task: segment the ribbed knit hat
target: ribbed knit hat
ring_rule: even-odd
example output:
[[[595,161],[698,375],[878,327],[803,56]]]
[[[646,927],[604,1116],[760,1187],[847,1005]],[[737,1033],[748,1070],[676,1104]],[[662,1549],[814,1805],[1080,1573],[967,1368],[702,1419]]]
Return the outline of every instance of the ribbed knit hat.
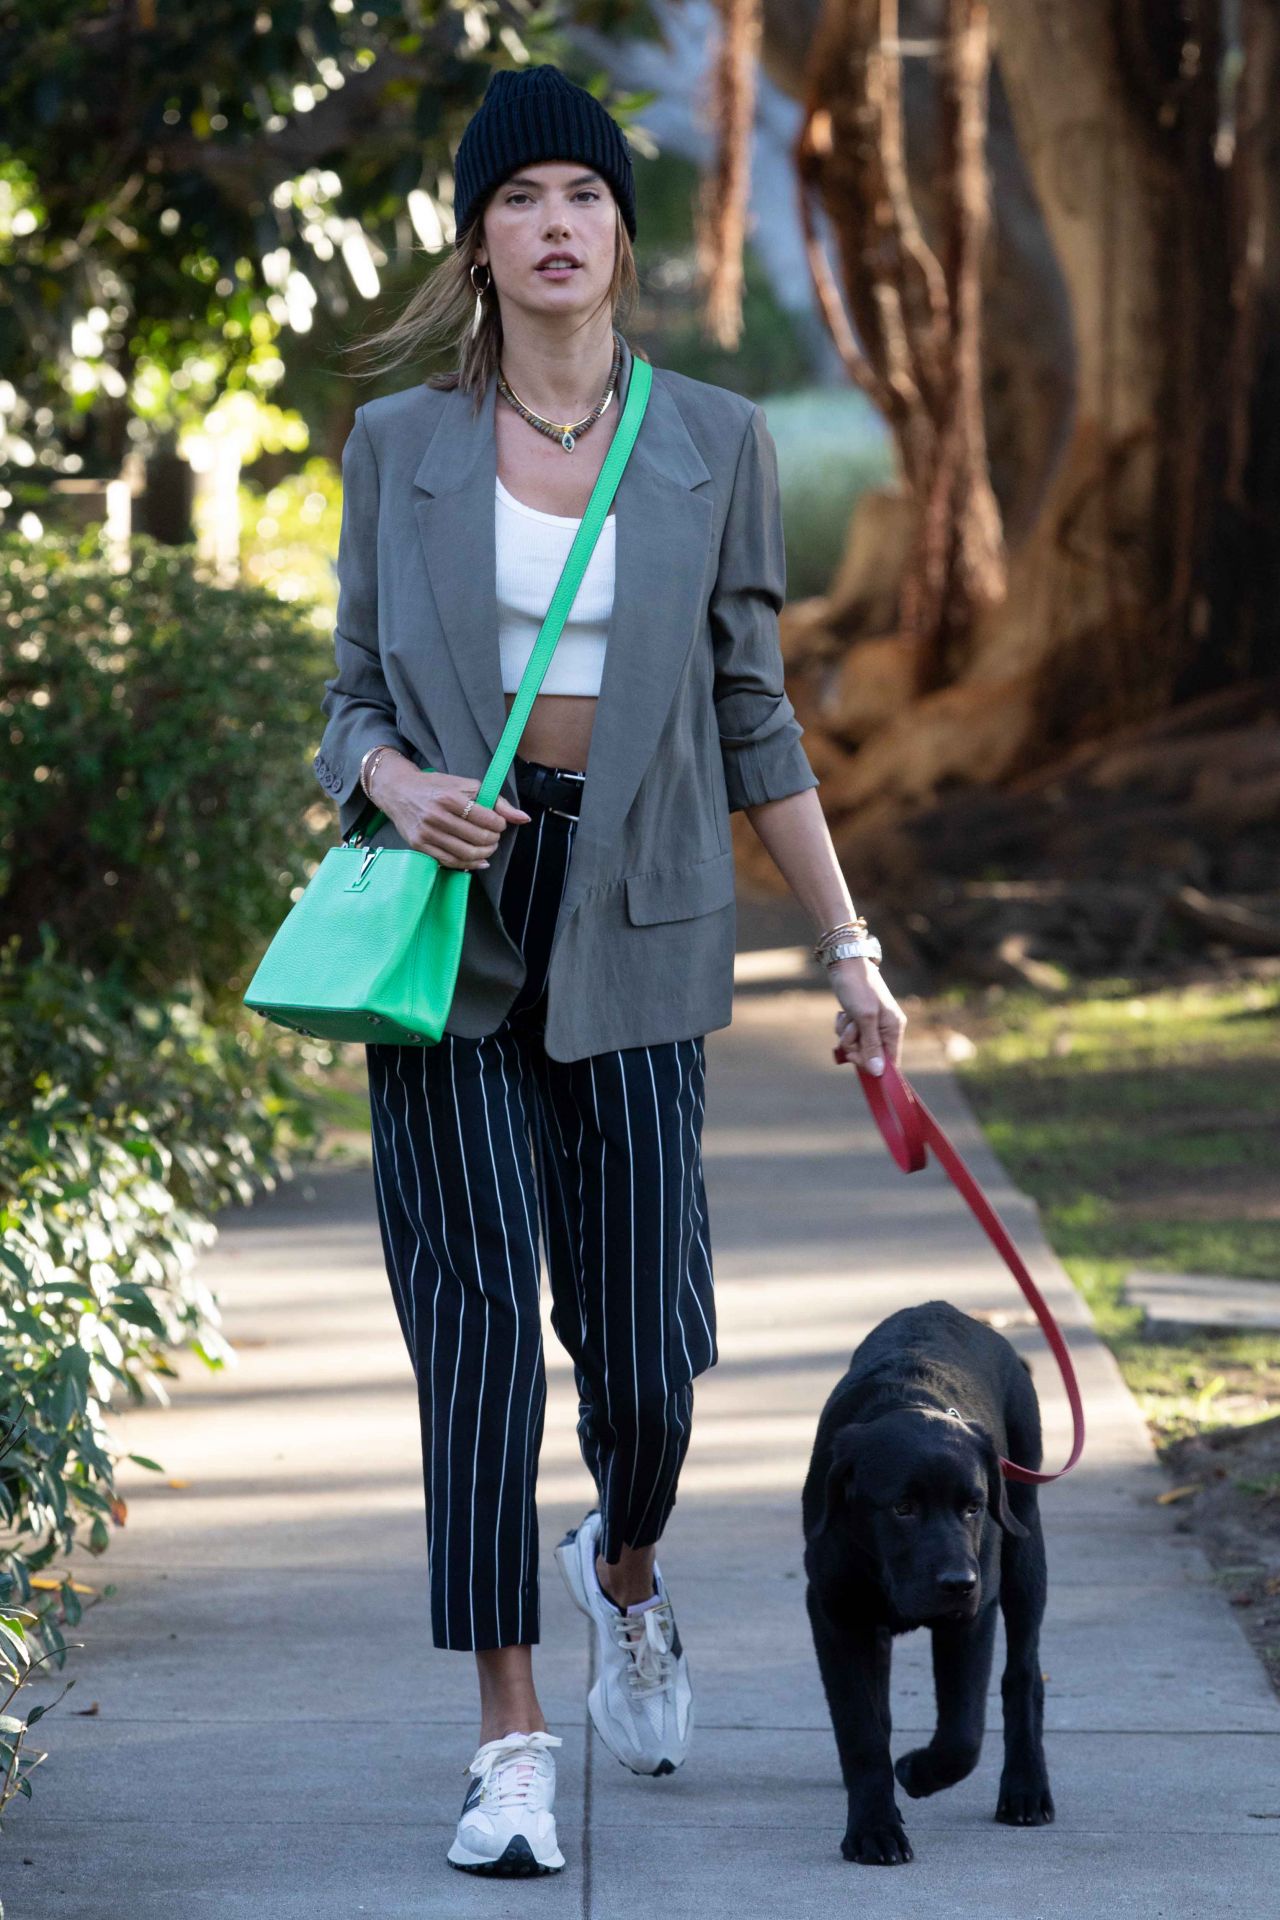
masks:
[[[494,189],[523,164],[553,160],[578,161],[598,172],[611,186],[632,240],[636,234],[633,172],[626,140],[617,122],[593,95],[549,63],[525,68],[492,72],[480,103],[464,130],[455,159],[454,215],[458,236]]]

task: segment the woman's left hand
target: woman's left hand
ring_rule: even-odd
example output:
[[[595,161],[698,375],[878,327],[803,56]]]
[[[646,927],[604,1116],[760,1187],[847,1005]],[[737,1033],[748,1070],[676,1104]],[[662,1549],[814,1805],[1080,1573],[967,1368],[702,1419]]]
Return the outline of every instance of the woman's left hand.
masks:
[[[883,981],[878,965],[864,958],[841,960],[828,969],[829,979],[842,1008],[834,1020],[837,1038],[848,1059],[877,1075],[883,1072],[886,1055],[897,1067],[907,1018]]]

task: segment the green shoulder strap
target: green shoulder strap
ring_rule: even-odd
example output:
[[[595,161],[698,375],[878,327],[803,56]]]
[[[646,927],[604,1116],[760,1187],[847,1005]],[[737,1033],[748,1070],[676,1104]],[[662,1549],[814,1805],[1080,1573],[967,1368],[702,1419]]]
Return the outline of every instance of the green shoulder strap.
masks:
[[[478,804],[491,808],[500,792],[533,705],[634,444],[645,411],[652,382],[652,367],[648,362],[633,355],[626,405],[569,551],[494,754],[476,796]],[[360,833],[371,835],[388,817],[379,809],[369,823],[344,844],[358,844]]]

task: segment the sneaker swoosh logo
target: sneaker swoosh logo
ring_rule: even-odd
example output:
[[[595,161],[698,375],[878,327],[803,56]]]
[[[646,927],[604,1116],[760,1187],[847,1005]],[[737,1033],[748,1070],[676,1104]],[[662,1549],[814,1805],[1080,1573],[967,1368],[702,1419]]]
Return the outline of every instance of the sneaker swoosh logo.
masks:
[[[483,1788],[483,1781],[477,1775],[472,1781],[466,1793],[461,1811],[464,1813],[472,1808],[479,1799]]]

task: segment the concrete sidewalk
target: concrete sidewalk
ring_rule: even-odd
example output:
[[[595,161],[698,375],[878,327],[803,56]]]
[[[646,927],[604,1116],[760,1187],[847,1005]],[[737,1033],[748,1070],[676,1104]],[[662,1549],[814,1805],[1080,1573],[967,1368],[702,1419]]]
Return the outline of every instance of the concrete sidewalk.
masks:
[[[534,1662],[550,1727],[560,1734],[558,1821],[566,1871],[535,1883],[479,1881],[444,1864],[478,1724],[473,1657],[429,1646],[418,1412],[379,1251],[368,1166],[324,1170],[225,1218],[201,1271],[219,1294],[240,1365],[215,1379],[185,1355],[171,1408],[118,1416],[117,1437],[190,1484],[175,1489],[128,1465],[129,1522],[100,1563],[81,1557],[78,1572],[119,1592],[85,1617],[73,1691],[39,1729],[49,1753],[31,1803],[13,1809],[0,1851],[6,1912],[15,1920],[322,1920],[553,1916],[711,1920],[721,1914],[818,1920],[849,1907],[894,1920],[1023,1920],[1257,1914],[1280,1873],[1280,1707],[1198,1550],[1177,1528],[1137,1410],[1040,1233],[1033,1205],[1010,1188],[929,1036],[910,1028],[904,1069],[988,1190],[1073,1341],[1091,1429],[1082,1467],[1042,1494],[1049,1559],[1046,1742],[1058,1822],[1047,1830],[1013,1831],[992,1822],[1000,1763],[999,1646],[983,1762],[970,1781],[926,1803],[901,1799],[917,1860],[892,1871],[842,1861],[843,1791],[803,1602],[799,1497],[819,1409],[862,1333],[896,1306],[943,1295],[965,1309],[1019,1309],[1021,1298],[938,1166],[904,1177],[886,1155],[852,1071],[830,1066],[830,998],[800,991],[740,999],[734,1028],[712,1037],[706,1148],[722,1360],[697,1382],[694,1432],[675,1510],[659,1551],[689,1655],[699,1721],[689,1762],[668,1779],[633,1777],[598,1742],[585,1720],[589,1630],[562,1587],[551,1549],[593,1497],[574,1439],[576,1400],[567,1357],[546,1325],[550,1393],[540,1479],[543,1637]],[[932,1729],[927,1637],[895,1643],[895,1754]],[[1053,1364],[1032,1327],[1010,1332],[1035,1363],[1050,1467],[1065,1458],[1070,1424]]]

